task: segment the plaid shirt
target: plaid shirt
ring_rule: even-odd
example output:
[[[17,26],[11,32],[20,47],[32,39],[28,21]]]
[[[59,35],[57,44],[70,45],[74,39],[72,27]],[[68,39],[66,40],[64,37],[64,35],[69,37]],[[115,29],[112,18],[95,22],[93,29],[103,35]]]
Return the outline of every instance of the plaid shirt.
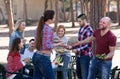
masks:
[[[92,42],[89,42],[91,43],[83,44],[77,47],[77,51],[76,55],[79,56],[89,55],[90,57],[92,54]],[[92,28],[88,25],[85,27],[80,27],[78,35],[78,40],[80,41],[86,39],[88,37],[92,36],[93,32]]]
[[[49,25],[45,24],[44,23],[43,34],[42,46],[42,50],[52,50],[53,46],[53,31],[51,27]]]

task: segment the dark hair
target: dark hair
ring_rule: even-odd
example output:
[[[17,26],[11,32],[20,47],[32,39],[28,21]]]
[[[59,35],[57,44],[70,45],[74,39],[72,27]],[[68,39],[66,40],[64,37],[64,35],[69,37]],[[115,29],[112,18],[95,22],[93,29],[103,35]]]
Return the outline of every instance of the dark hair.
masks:
[[[30,39],[29,44],[31,41],[35,41],[35,39]]]
[[[81,20],[82,20],[86,19],[87,21],[87,16],[85,14],[81,14],[76,18],[81,18]]]
[[[19,38],[15,38],[12,43],[11,50],[10,51],[18,52],[20,50],[19,45],[21,43],[21,39]]]
[[[42,43],[43,31],[42,32],[44,25],[44,23],[50,19],[53,19],[54,15],[54,11],[52,10],[47,10],[44,12],[44,16],[41,16],[40,20],[39,21],[38,26],[36,32],[36,37],[35,46],[37,50],[40,50],[41,46],[42,48]]]

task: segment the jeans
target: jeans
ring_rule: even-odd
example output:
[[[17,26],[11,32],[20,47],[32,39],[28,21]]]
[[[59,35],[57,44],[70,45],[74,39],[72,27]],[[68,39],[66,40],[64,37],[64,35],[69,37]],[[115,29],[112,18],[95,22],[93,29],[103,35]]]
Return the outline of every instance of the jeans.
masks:
[[[70,61],[70,57],[65,55],[61,55],[62,59],[63,65],[64,68],[68,68],[68,65]],[[68,72],[63,72],[63,75],[64,79],[68,79]]]
[[[50,59],[50,57],[45,55],[40,54],[36,52],[33,56],[32,60],[34,68],[33,77],[33,79],[55,79],[55,77],[52,67]]]
[[[87,55],[86,56],[76,57],[76,71],[78,78],[79,79],[87,79],[89,67],[90,61],[91,58]]]
[[[89,68],[89,72],[88,79],[96,79],[96,75],[97,73],[100,78],[101,79],[109,79],[109,75],[111,70],[112,60],[100,60],[95,57],[93,57]]]

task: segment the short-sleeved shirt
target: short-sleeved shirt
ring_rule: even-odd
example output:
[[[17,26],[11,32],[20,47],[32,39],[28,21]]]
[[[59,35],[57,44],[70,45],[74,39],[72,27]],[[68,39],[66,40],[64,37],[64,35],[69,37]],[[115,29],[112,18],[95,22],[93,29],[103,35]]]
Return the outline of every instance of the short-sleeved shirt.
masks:
[[[110,46],[116,46],[116,37],[110,30],[103,36],[101,36],[101,35],[100,31],[101,33],[100,29],[97,29],[93,34],[93,35],[96,39],[96,53],[94,54],[105,54],[103,53],[108,54],[110,52],[109,47]]]

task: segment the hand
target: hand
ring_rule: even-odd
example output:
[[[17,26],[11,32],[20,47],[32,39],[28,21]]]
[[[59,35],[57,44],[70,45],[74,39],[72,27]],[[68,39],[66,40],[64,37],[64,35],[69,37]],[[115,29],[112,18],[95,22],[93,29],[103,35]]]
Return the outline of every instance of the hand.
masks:
[[[71,50],[72,48],[72,46],[67,46],[67,49]]]
[[[23,61],[26,63],[29,63],[30,61],[30,59],[29,58],[25,58]]]
[[[79,42],[77,42],[72,45],[74,47],[79,45]]]
[[[77,53],[77,49],[73,49],[72,51],[73,53]]]
[[[22,39],[23,44],[25,44],[26,43],[26,39]]]
[[[60,43],[59,46],[63,47],[67,46],[63,43]]]

